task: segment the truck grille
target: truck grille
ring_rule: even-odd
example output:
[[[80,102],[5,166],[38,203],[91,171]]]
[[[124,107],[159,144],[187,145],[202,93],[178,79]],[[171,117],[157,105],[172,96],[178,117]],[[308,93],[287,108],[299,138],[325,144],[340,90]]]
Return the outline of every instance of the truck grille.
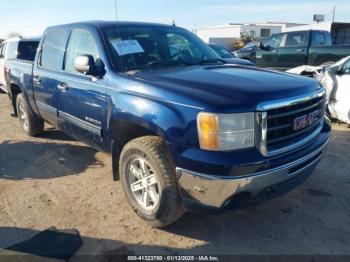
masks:
[[[316,97],[312,99],[287,106],[271,109],[267,111],[267,134],[266,141],[267,151],[273,151],[291,145],[312,134],[320,125],[323,120],[325,102],[324,96]]]

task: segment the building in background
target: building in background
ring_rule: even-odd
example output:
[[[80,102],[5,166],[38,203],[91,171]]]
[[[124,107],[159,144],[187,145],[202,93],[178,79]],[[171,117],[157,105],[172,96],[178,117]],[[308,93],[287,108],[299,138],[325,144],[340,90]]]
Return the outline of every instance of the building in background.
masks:
[[[282,32],[295,31],[314,30],[324,30],[330,32],[332,37],[333,44],[339,45],[344,44],[350,44],[350,23],[334,22],[319,22],[321,23],[316,23],[305,25],[286,28],[282,28]]]
[[[251,39],[258,40],[262,40],[269,37],[273,34],[279,33],[286,28],[305,25],[303,24],[280,22],[267,22],[265,23],[231,23],[227,25],[213,27],[201,28],[195,30],[195,33],[207,43],[219,44],[223,46],[228,49],[232,50],[234,46],[233,44],[238,41],[243,37],[247,37]]]

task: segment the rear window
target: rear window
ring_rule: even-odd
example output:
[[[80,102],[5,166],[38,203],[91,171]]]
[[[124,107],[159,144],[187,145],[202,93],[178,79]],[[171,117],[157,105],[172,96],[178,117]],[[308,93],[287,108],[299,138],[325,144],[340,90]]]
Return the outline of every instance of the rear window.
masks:
[[[58,70],[62,69],[63,48],[65,41],[65,32],[62,30],[51,30],[53,31],[48,31],[45,36],[44,41],[42,45],[41,57],[39,62],[40,66],[51,69]]]
[[[39,43],[39,41],[20,41],[18,46],[17,57],[19,59],[23,60],[34,61],[36,53],[37,48]]]

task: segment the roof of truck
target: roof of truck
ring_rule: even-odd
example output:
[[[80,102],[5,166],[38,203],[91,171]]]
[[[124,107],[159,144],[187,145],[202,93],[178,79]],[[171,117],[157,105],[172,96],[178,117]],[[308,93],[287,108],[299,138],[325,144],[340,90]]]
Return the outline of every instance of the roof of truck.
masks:
[[[120,21],[82,21],[84,22],[79,22],[67,24],[59,25],[50,27],[48,28],[65,27],[75,25],[91,25],[95,26],[99,28],[109,27],[114,25],[125,26],[143,26],[166,27],[170,27],[174,25],[168,24],[153,23],[147,22],[140,22]]]

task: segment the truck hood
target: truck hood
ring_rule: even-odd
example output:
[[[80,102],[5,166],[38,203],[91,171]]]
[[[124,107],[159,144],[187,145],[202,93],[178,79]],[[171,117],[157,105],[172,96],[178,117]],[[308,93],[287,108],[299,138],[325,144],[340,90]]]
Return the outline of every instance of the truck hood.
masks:
[[[165,100],[181,100],[173,102],[185,103],[189,104],[194,103],[204,108],[212,106],[218,108],[222,111],[238,111],[255,110],[257,105],[262,102],[270,101],[293,97],[313,92],[320,87],[319,83],[313,79],[280,72],[258,69],[254,67],[226,65],[220,66],[197,66],[162,69],[146,70],[139,71],[135,76],[138,80],[157,87],[163,89],[163,96],[171,94],[172,98],[166,96]]]

